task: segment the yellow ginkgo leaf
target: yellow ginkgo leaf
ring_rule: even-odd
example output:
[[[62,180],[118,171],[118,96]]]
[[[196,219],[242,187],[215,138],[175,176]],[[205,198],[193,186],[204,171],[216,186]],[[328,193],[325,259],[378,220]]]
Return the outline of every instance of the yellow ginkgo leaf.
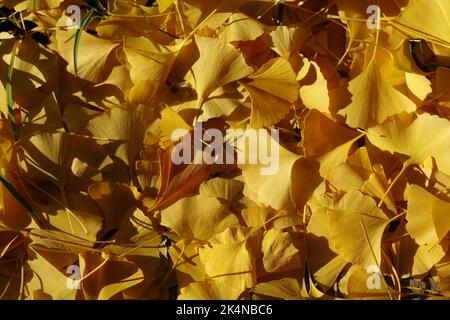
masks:
[[[223,231],[227,228],[237,224],[237,217],[228,211],[226,207],[217,198],[200,195],[184,198],[162,211],[161,216],[161,224],[168,227],[175,232],[188,243],[194,240],[201,241],[205,241],[214,235]]]
[[[333,286],[342,270],[348,263],[348,261],[338,254],[331,237],[329,226],[329,216],[325,207],[321,207],[313,209],[313,213],[307,226],[307,234],[306,238],[307,252],[307,263],[313,278],[319,285],[327,290],[328,289]]]
[[[280,145],[279,146],[279,154],[272,154],[268,157],[279,157],[277,166],[271,166],[275,169],[273,175],[261,175],[261,168],[266,167],[260,163],[258,164],[239,164],[239,168],[241,168],[245,184],[251,194],[249,197],[256,202],[273,208],[278,210],[283,208],[290,207],[294,204],[294,200],[291,185],[292,171],[295,163],[301,156],[293,153]],[[273,186],[275,185],[279,186],[277,193],[273,193]],[[271,136],[270,140],[270,144],[278,144]]]
[[[386,282],[383,281],[381,271],[375,267],[373,268],[367,268],[357,265],[353,265],[339,282],[339,288],[341,292],[343,292],[348,299],[358,299],[385,300],[392,299],[393,295],[390,291],[391,289],[386,286]]]
[[[209,98],[204,101],[202,108],[202,112],[198,119],[199,122],[205,122],[209,120],[209,119],[218,118],[226,116],[230,116],[239,106],[243,105],[248,95],[243,87],[236,83],[231,83],[221,87],[220,87],[215,90],[210,94]],[[195,109],[196,105],[196,101],[191,101],[188,103],[190,107]]]
[[[432,92],[431,83],[425,76],[417,74],[411,73],[405,73],[405,78],[408,89],[419,99],[422,101]]]
[[[8,115],[7,104],[7,80],[10,66],[12,69],[11,82],[13,102],[18,105],[29,110],[36,111],[32,108],[42,102],[41,98],[49,94],[48,89],[55,90],[58,85],[59,75],[59,66],[55,55],[49,50],[39,44],[30,37],[26,37],[18,43],[12,35],[4,31],[0,35],[1,42],[0,47],[1,62],[0,67],[0,114]],[[12,61],[12,54],[15,43],[16,45],[14,61]],[[38,90],[44,88],[46,95]]]
[[[208,279],[202,282],[194,282],[185,287],[181,289],[178,298],[180,300],[237,300],[242,292],[240,288],[235,286],[226,278],[214,278],[212,279]]]
[[[367,29],[367,24],[361,23],[353,19],[367,19],[366,11],[369,4],[365,1],[360,1],[356,2],[351,0],[339,0],[337,2],[338,12],[341,19],[348,26],[349,30],[349,37],[351,40],[356,39],[363,39],[369,34],[374,31],[368,28]]]
[[[61,207],[61,202],[41,208],[44,216],[49,224],[53,226],[57,230],[74,235],[80,238],[95,241],[97,237],[97,235],[103,227],[104,219],[95,203],[90,199],[84,195],[71,193],[63,196],[64,201],[62,203],[67,207]]]
[[[103,252],[107,253],[112,256],[119,256],[134,264],[142,273],[144,279],[139,285],[128,288],[123,293],[125,299],[141,299],[158,298],[159,294],[154,283],[157,277],[157,269],[162,266],[162,255],[167,254],[164,246],[162,236],[156,231],[152,222],[142,211],[137,208],[131,208],[126,214],[114,235],[114,243],[105,246]]]
[[[183,118],[179,115],[172,109],[169,107],[167,107],[161,111],[161,118],[160,125],[162,133],[160,141],[161,147],[165,149],[169,146],[175,144],[180,139],[184,136],[172,136],[176,130],[184,130],[188,132],[193,128],[187,124]]]
[[[58,8],[63,0],[25,0],[23,1],[13,1],[16,3],[18,2],[18,4],[14,6],[17,11],[22,11],[27,9],[31,11],[35,11],[45,9],[53,9]]]
[[[196,282],[200,282],[207,278],[205,272],[204,267],[200,259],[198,251],[199,246],[197,242],[193,242],[188,245],[183,239],[171,245],[168,251],[171,258],[174,264],[176,272],[177,280],[181,293],[183,292],[183,288],[188,286]]]
[[[269,127],[276,123],[286,116],[290,109],[290,105],[298,98],[298,84],[296,81],[296,76],[291,66],[287,60],[283,58],[276,58],[263,65],[260,69],[249,77],[252,80],[248,82],[241,82],[249,93],[252,100],[252,108],[250,124],[253,128]]]
[[[346,162],[339,165],[332,171],[329,180],[338,190],[348,191],[353,189],[357,190],[362,188],[365,182],[365,180],[369,178],[373,171],[371,161],[368,154],[367,149],[364,147],[358,149],[352,154],[347,158]]]
[[[97,253],[85,253],[79,255],[80,261],[80,265],[81,277],[80,281],[83,292],[86,299],[91,299],[106,300],[111,299],[117,296],[122,296],[125,290],[129,289],[139,284],[144,280],[144,276],[141,270],[134,264],[122,258],[116,257],[111,257],[107,255],[101,255]]]
[[[411,112],[416,110],[416,105],[409,99],[390,85],[384,78],[374,60],[354,79],[349,82],[349,91],[353,94],[352,103],[345,108],[339,111],[339,114],[346,116],[346,123],[353,128],[366,128],[372,125],[381,123],[390,116],[404,112]]]
[[[301,46],[306,40],[308,36],[307,32],[305,30],[301,29],[284,26],[279,26],[269,34],[272,40],[273,44],[272,48],[278,55],[286,57],[291,52],[298,52]]]
[[[86,127],[86,130],[92,134],[97,139],[101,139],[111,144],[115,149],[114,151],[115,155],[128,165],[133,163],[138,152],[143,139],[145,122],[144,123],[145,116],[141,108],[134,109],[132,108],[115,108],[105,112],[91,120]]]
[[[70,273],[65,274],[65,270],[59,270],[45,258],[45,251],[41,252],[41,250],[30,248],[28,252],[29,259],[27,265],[34,271],[30,273],[31,279],[26,283],[26,287],[29,292],[33,293],[40,290],[46,298],[45,299],[61,300],[74,299],[77,293],[76,287],[69,289],[67,285],[69,279]],[[44,282],[43,279],[47,279]]]
[[[303,64],[297,76],[297,81],[299,81],[300,86],[299,95],[304,105],[309,109],[316,109],[324,113],[328,113],[329,111],[330,99],[328,93],[327,81],[322,73],[318,64],[314,61],[310,61],[306,58],[303,58]]]
[[[236,291],[240,293],[244,290],[253,287],[256,283],[255,260],[248,243],[248,229],[240,228],[229,228],[213,237],[208,241],[208,245],[199,249],[200,260],[204,265],[207,276],[219,279],[226,279],[227,283],[233,287]]]
[[[377,198],[381,200],[389,187],[388,182],[386,177],[382,166],[378,164],[373,167],[374,171],[364,183],[361,189],[364,193]],[[394,197],[391,194],[385,197],[384,202],[389,210],[397,214],[397,210]]]
[[[261,299],[272,299],[274,298],[286,300],[298,300],[307,297],[303,296],[303,292],[301,289],[301,284],[298,279],[294,278],[284,278],[279,280],[273,280],[271,281],[258,283],[253,290],[254,294],[261,296]]]
[[[352,146],[359,138],[358,132],[352,130],[344,127],[335,122],[319,111],[312,109],[306,117],[303,132],[303,145],[305,149],[305,155],[309,158],[319,161],[320,165],[320,174],[324,177],[328,178],[332,174],[335,167],[345,162]]]
[[[243,183],[239,181],[218,177],[206,181],[201,185],[199,189],[199,193],[211,197],[213,197],[227,201],[230,201],[242,191],[243,187]]]
[[[150,40],[144,37],[126,37],[124,41],[124,52],[127,60],[130,66],[130,77],[135,86],[130,94],[138,94],[134,91],[139,91],[144,96],[133,99],[136,101],[144,101],[152,96],[160,87],[164,86],[167,78],[170,73],[173,64],[183,44],[181,42],[172,46],[165,46]],[[146,95],[142,93],[147,92]]]
[[[81,31],[81,35],[78,48],[77,61],[77,75],[82,78],[91,82],[98,83],[106,79],[110,71],[107,67],[107,61],[114,49],[118,44],[92,35],[85,31]],[[70,30],[66,31],[62,29],[58,28],[55,34],[56,43],[59,52],[69,64],[67,67],[68,71],[75,75],[73,43],[73,38],[75,31]]]
[[[398,153],[407,156],[404,167],[413,164],[423,164],[428,157],[433,157],[440,171],[450,175],[450,121],[426,113],[418,115],[416,119],[411,121],[409,117],[404,115],[400,115],[389,119],[381,125],[368,129],[368,138],[374,145],[383,150],[386,150],[392,153]]]
[[[88,191],[89,196],[94,200],[101,209],[105,219],[105,223],[104,227],[105,231],[117,228],[129,209],[133,207],[137,202],[139,195],[138,191],[134,187],[124,184],[108,182],[95,183],[89,186]]]
[[[448,213],[450,212],[450,203],[437,198],[419,186],[415,185],[411,185],[406,188],[405,195],[408,201],[408,209],[406,217],[408,221],[406,227],[412,238],[420,245],[426,245],[433,246],[439,243],[447,234],[450,229],[450,217]]]
[[[447,45],[437,45],[436,47],[438,54],[442,49],[442,53],[448,52],[448,45],[450,42],[450,22],[448,18],[448,12],[450,12],[450,3],[446,0],[436,0],[431,3],[426,0],[416,0],[410,2],[395,21],[395,26],[415,38],[433,39],[436,44],[441,43],[447,43]]]
[[[402,252],[399,256],[399,276],[404,277],[422,276],[429,272],[445,255],[448,248],[448,241],[444,240],[438,245],[418,245],[410,235],[401,239],[399,252]]]
[[[157,0],[159,12],[161,12],[161,13],[167,10],[172,4],[177,2],[177,0]]]
[[[103,148],[93,140],[83,136],[70,135],[64,132],[46,132],[34,135],[27,140],[23,141],[20,147],[23,151],[23,155],[20,159],[20,165],[28,179],[42,179],[50,182],[57,186],[62,190],[69,185],[72,187],[80,188],[84,185],[90,183],[92,178],[98,173],[104,162],[107,157]]]
[[[242,84],[248,92],[251,98],[252,102],[252,106],[250,122],[251,127],[256,128],[270,127],[277,123],[282,119],[289,113],[290,107],[290,103],[282,99],[272,95],[264,91],[257,88],[251,86],[243,82]]]
[[[375,201],[370,197],[364,195],[358,191],[350,191],[342,197],[336,205],[328,210],[329,222],[330,236],[338,253],[347,261],[365,267],[381,265],[381,241],[384,230],[389,221],[384,213],[377,206]]]
[[[264,34],[264,26],[256,20],[240,12],[236,12],[231,15],[228,21],[227,25],[223,31],[220,35],[220,39],[227,43],[235,41],[252,41]]]
[[[288,233],[275,229],[271,229],[266,232],[262,241],[263,263],[264,270],[267,272],[278,272],[301,268],[299,251],[295,246],[291,237]]]
[[[192,67],[192,72],[187,75],[189,81],[196,89],[198,97],[198,103],[200,103],[210,95],[217,88],[231,82],[239,80],[247,76],[253,72],[252,68],[246,64],[245,60],[241,52],[230,44],[225,43],[218,39],[195,36],[195,41],[197,45],[199,53],[199,58]]]

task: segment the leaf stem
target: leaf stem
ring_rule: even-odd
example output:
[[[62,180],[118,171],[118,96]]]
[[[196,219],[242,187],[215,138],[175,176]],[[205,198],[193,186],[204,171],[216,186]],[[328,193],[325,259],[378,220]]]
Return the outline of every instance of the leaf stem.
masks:
[[[18,140],[18,135],[14,112],[14,103],[13,96],[12,79],[16,54],[17,54],[18,42],[15,42],[12,50],[11,57],[8,69],[7,79],[6,86],[6,92],[7,102],[8,114],[13,134],[15,142],[16,141]]]
[[[91,8],[83,18],[80,23],[80,25],[75,32],[74,37],[73,59],[74,66],[74,70],[76,75],[78,74],[78,65],[77,61],[79,44],[82,32],[83,29],[88,25],[92,18],[92,16],[95,10],[95,8]]]
[[[386,191],[383,195],[378,204],[378,207],[381,207],[384,202],[385,199],[391,190],[398,180],[403,174],[409,166],[409,162],[405,162],[401,170],[394,179],[389,186]]]

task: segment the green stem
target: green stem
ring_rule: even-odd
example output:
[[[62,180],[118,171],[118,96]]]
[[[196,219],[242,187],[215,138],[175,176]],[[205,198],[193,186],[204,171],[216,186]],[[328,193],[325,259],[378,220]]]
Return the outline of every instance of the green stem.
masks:
[[[74,69],[76,76],[78,73],[78,67],[77,60],[79,44],[82,32],[83,29],[88,25],[92,18],[92,16],[95,10],[95,8],[91,8],[83,18],[80,23],[80,25],[75,32],[74,37],[74,44],[73,55]]]
[[[14,197],[28,212],[30,215],[38,224],[42,224],[42,222],[39,218],[36,213],[32,208],[22,196],[9,181],[6,176],[0,173],[0,181],[4,186]]]

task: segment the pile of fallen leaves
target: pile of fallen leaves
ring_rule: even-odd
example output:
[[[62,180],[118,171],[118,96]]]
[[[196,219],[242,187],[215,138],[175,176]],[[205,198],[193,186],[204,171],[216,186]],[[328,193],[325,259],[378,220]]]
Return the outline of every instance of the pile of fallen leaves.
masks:
[[[444,298],[450,296],[450,120],[450,2],[446,0],[133,0],[0,0],[0,299],[259,299]],[[191,130],[201,121],[203,128],[279,129],[279,171],[274,175],[261,175],[259,164],[174,164],[170,154],[177,142],[170,137],[177,128]],[[369,28],[369,5],[380,6],[379,27]]]

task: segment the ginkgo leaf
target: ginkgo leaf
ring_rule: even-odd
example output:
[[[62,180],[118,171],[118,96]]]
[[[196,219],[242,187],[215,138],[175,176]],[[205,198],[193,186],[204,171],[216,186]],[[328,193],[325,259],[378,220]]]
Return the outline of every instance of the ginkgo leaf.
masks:
[[[62,190],[69,185],[73,187],[76,185],[80,188],[83,184],[89,184],[98,171],[106,160],[104,149],[93,140],[82,136],[71,135],[63,132],[46,132],[32,136],[21,144],[21,148],[23,151],[23,156],[20,160],[21,167],[28,178],[37,179],[43,179],[52,183],[57,186]]]
[[[197,45],[199,53],[199,58],[192,67],[192,74],[189,74],[188,79],[196,89],[199,103],[210,95],[217,88],[231,82],[239,80],[247,76],[253,72],[252,68],[246,64],[245,60],[240,51],[229,44],[223,42],[218,39],[195,36],[195,41]],[[208,72],[203,71],[208,68]]]
[[[366,128],[371,125],[381,123],[390,116],[404,112],[412,112],[416,110],[416,105],[409,99],[390,85],[384,78],[377,66],[375,62],[371,62],[358,76],[349,83],[349,90],[352,94],[352,103],[345,108],[339,111],[339,114],[346,116],[346,123],[353,128]]]
[[[383,150],[404,155],[407,157],[405,166],[412,164],[422,164],[428,157],[433,157],[439,169],[445,173],[450,174],[450,121],[428,114],[420,114],[412,121],[408,118],[404,116],[400,116],[389,118],[384,124],[368,129],[368,138],[374,145]]]
[[[177,281],[180,287],[180,294],[183,295],[183,289],[189,291],[189,288],[184,288],[191,286],[196,287],[195,283],[203,281],[206,277],[204,266],[200,260],[200,257],[198,251],[198,243],[194,242],[187,244],[183,239],[171,246],[168,251],[175,266]]]
[[[367,8],[370,4],[365,1],[360,1],[356,2],[349,0],[338,0],[337,4],[339,16],[344,23],[348,26],[349,30],[349,37],[351,40],[356,39],[363,39],[370,33],[375,31],[367,28],[367,24],[360,23],[359,21],[352,19],[356,19],[360,18],[363,19],[367,19],[366,12]]]
[[[157,0],[158,6],[158,8],[161,13],[167,10],[172,4],[177,2],[177,0]]]
[[[163,256],[167,253],[161,234],[159,234],[152,222],[142,211],[137,208],[131,208],[126,214],[113,237],[114,242],[105,246],[102,251],[112,256],[118,256],[124,258],[138,268],[136,275],[140,274],[143,279],[136,279],[138,284],[134,286],[126,288],[123,292],[124,299],[153,299],[159,296],[154,282],[158,277],[157,271],[163,264]],[[118,289],[125,288],[120,284],[112,285]]]
[[[295,28],[291,28],[286,26],[278,26],[274,31],[270,32],[270,36],[274,45],[272,49],[281,56],[285,56],[291,52],[297,52],[300,48],[303,42],[305,42],[308,36],[306,32],[302,29]]]
[[[188,242],[193,240],[202,241],[206,241],[214,235],[223,231],[227,228],[237,224],[237,217],[230,213],[224,205],[219,202],[217,198],[201,195],[181,199],[171,206],[163,210],[161,214],[161,224],[168,227]],[[213,227],[209,224],[211,223]]]
[[[255,201],[267,206],[270,206],[275,209],[281,209],[287,207],[292,206],[294,202],[291,187],[291,182],[293,166],[301,156],[293,153],[279,145],[278,168],[274,175],[261,175],[261,169],[267,166],[260,164],[242,164],[238,166],[242,169],[242,174],[246,185],[253,194],[250,198],[253,198]],[[276,194],[273,191],[273,187],[274,183],[281,187]],[[270,139],[270,144],[279,144],[271,136]]]
[[[202,112],[198,119],[199,122],[205,122],[209,120],[209,119],[218,118],[226,116],[230,116],[238,107],[244,104],[248,94],[243,87],[235,83],[231,83],[221,87],[220,87],[215,90],[210,94],[209,98],[204,101],[202,108]],[[193,109],[196,105],[196,100],[189,103]]]
[[[85,196],[71,193],[65,196],[65,207],[61,208],[61,204],[57,202],[57,205],[44,207],[42,210],[48,224],[61,231],[75,235],[81,238],[90,240],[92,241],[96,239],[97,235],[103,227],[104,220],[95,203],[89,201]]]
[[[299,81],[300,86],[299,95],[304,105],[309,109],[316,109],[324,113],[328,113],[330,102],[328,91],[328,86],[327,81],[322,73],[318,64],[314,61],[310,61],[306,58],[303,58],[303,64],[297,76],[297,81]]]
[[[144,123],[140,120],[145,116],[141,109],[135,109],[115,108],[105,112],[91,120],[86,127],[87,132],[88,131],[96,138],[104,139],[115,147],[115,155],[128,165],[133,163],[138,152],[144,135]]]
[[[159,154],[159,164],[160,180],[158,184],[158,193],[156,198],[146,199],[143,200],[145,205],[150,212],[157,209],[161,210],[169,206],[187,195],[195,192],[201,184],[210,175],[208,168],[203,164],[189,164],[183,171],[174,173],[172,160],[171,159],[171,150],[170,148],[166,151],[161,151]]]
[[[124,49],[125,56],[130,66],[130,77],[135,86],[129,94],[138,94],[132,91],[140,89],[140,93],[145,92],[140,86],[153,89],[147,92],[149,93],[139,98],[142,102],[151,97],[154,92],[164,85],[183,43],[176,44],[172,46],[164,46],[160,44],[143,37],[127,37],[124,41]]]
[[[220,35],[220,39],[227,43],[235,41],[252,41],[264,34],[264,26],[256,20],[242,13],[236,12],[229,17],[227,25],[223,31]]]
[[[255,294],[263,296],[263,298],[269,297],[272,298],[276,298],[286,300],[298,300],[304,298],[303,293],[301,289],[301,283],[299,283],[298,279],[292,278],[284,278],[282,279],[259,283],[255,286],[254,291]]]
[[[351,155],[347,158],[346,162],[336,167],[331,174],[329,181],[337,188],[341,190],[348,191],[354,189],[358,190],[364,186],[365,180],[369,178],[373,171],[372,164],[368,153],[367,148],[363,147],[358,149]]]
[[[322,176],[328,178],[332,173],[334,168],[345,161],[353,144],[359,139],[360,135],[356,132],[340,125],[329,118],[317,110],[312,109],[305,119],[305,124],[303,130],[303,137],[304,135],[303,145],[305,149],[305,155],[309,158],[317,160],[320,164],[320,172]]]
[[[85,31],[81,31],[81,38],[78,49],[77,62],[77,75],[82,78],[95,83],[105,80],[109,73],[107,66],[107,60],[117,44],[110,41],[93,36]],[[68,31],[58,30],[55,35],[59,51],[69,64],[67,68],[70,73],[75,73],[73,55],[73,41],[69,41],[74,34],[74,31]]]
[[[409,185],[405,191],[408,202],[408,209],[406,217],[408,221],[406,227],[412,238],[420,245],[426,245],[433,246],[439,243],[447,234],[450,229],[450,219],[448,215],[450,208],[450,203],[437,198],[422,188],[416,185]]]
[[[183,138],[183,136],[172,136],[176,130],[184,130],[188,132],[193,128],[187,124],[184,119],[180,116],[171,108],[167,107],[161,111],[161,120],[160,124],[162,135],[160,140],[163,148],[167,148],[170,145],[175,143],[179,139]]]
[[[51,9],[58,8],[62,1],[63,0],[33,0],[29,1],[25,0],[27,1],[15,1],[20,3],[16,5],[15,9],[19,11],[21,11],[27,9],[31,11],[37,11],[43,9]]]
[[[252,100],[252,110],[250,124],[253,128],[269,127],[281,120],[290,111],[290,106],[298,97],[298,85],[296,81],[296,77],[289,62],[283,58],[277,58],[270,61],[264,65],[257,71],[249,77],[250,82],[241,82],[249,93]]]
[[[228,279],[215,278],[213,279],[209,279],[202,282],[194,282],[187,286],[181,289],[179,297],[180,300],[202,300],[206,299],[217,300],[234,300],[238,299],[241,294],[240,288],[233,285],[229,283]]]
[[[399,16],[395,22],[395,25],[402,30],[412,35],[416,38],[420,35],[421,37],[435,40],[437,44],[439,42],[447,43],[446,51],[444,45],[442,48],[446,52],[448,52],[448,45],[450,42],[450,23],[448,19],[448,13],[450,10],[450,5],[448,1],[444,0],[437,0],[431,4],[425,0],[416,0],[409,3]],[[437,49],[441,47],[438,44]],[[427,14],[423,15],[425,11]]]
[[[252,127],[255,128],[271,127],[273,125],[277,123],[282,119],[289,113],[290,107],[290,103],[282,99],[275,96],[271,95],[264,91],[244,83],[242,84],[248,92],[252,100],[252,108],[250,122]]]
[[[74,299],[77,292],[76,288],[71,290],[68,290],[67,284],[70,274],[65,274],[65,270],[59,270],[48,261],[39,250],[29,248],[29,256],[33,258],[28,260],[28,266],[33,270],[32,277],[29,282],[27,282],[26,286],[29,291],[33,293],[38,290],[39,290],[49,298],[46,299],[56,299],[60,300],[69,299]],[[46,282],[42,280],[46,278]]]
[[[138,191],[134,188],[125,184],[106,182],[101,182],[90,185],[88,189],[88,194],[98,205],[100,207],[105,218],[104,229],[108,231],[118,227],[129,209],[133,207],[137,202],[139,195]]]
[[[337,254],[337,250],[334,245],[334,243],[331,239],[331,235],[329,227],[329,216],[325,207],[321,207],[317,209],[312,209],[313,213],[309,221],[307,228],[306,247],[307,245],[307,263],[315,280],[317,281],[320,286],[327,289],[333,286],[342,270],[349,263],[342,256]]]
[[[432,92],[431,83],[425,76],[412,73],[405,73],[406,83],[408,87],[409,90],[419,99],[423,101],[427,96],[429,94]]]
[[[218,177],[206,181],[201,185],[199,189],[199,193],[211,197],[213,197],[227,201],[230,201],[242,191],[243,187],[243,183],[236,180],[232,180]]]
[[[357,191],[350,191],[339,201],[335,207],[328,209],[330,236],[338,253],[349,262],[366,267],[373,265],[380,265],[381,261],[381,241],[384,230],[389,222],[386,216],[371,197],[366,196]]]
[[[137,285],[143,281],[144,277],[142,271],[132,263],[120,258],[112,258],[108,256],[103,257],[96,253],[80,254],[80,265],[81,277],[80,282],[83,293],[87,299],[107,300],[113,298],[117,295],[123,294],[124,291]]]
[[[400,249],[404,253],[400,256],[399,267],[399,275],[405,277],[422,276],[427,273],[445,256],[448,246],[447,241],[443,241],[438,245],[418,245],[413,238],[409,236],[402,239],[400,243]]]
[[[381,299],[385,300],[393,298],[390,292],[390,289],[382,279],[382,274],[375,268],[367,268],[357,265],[353,265],[347,272],[339,283],[340,290],[350,299],[372,299],[370,300]]]
[[[56,97],[54,94],[50,94],[42,100],[42,105],[33,112],[30,112],[25,119],[23,119],[22,125],[20,129],[20,134],[24,135],[41,130],[57,130],[63,128],[63,123]]]
[[[221,233],[208,240],[209,245],[199,249],[200,259],[204,265],[206,274],[210,277],[221,279],[226,279],[227,283],[240,292],[255,285],[256,279],[254,263],[254,258],[247,244],[246,230],[242,228],[229,228]]]
[[[270,229],[264,236],[262,242],[263,262],[264,270],[267,272],[278,272],[285,271],[288,266],[293,269],[300,268],[300,258],[298,249],[295,246],[290,235],[279,230],[275,229]]]
[[[35,42],[31,37],[26,37],[18,43],[13,36],[3,31],[0,35],[1,42],[0,51],[3,63],[0,66],[0,98],[2,99],[0,103],[0,113],[8,114],[7,104],[12,108],[19,106],[29,109],[41,102],[40,96],[45,96],[50,93],[43,94],[35,89],[42,88],[47,88],[56,89],[59,78],[58,74],[59,67],[56,57],[51,51]],[[12,92],[11,96],[7,93],[7,89]],[[13,100],[8,102],[7,98]]]
[[[382,199],[389,187],[389,185],[383,169],[380,165],[374,165],[374,171],[365,182],[361,189],[361,191],[379,199]],[[387,208],[391,210],[392,212],[397,213],[397,210],[394,197],[393,195],[389,195],[384,198],[384,203],[386,204]]]
[[[252,204],[247,208],[243,209],[241,212],[247,226],[251,227],[255,232],[262,227],[278,229],[282,230],[283,229],[299,225],[302,223],[301,217],[290,210],[289,211],[284,209],[279,210],[275,210],[270,208],[259,205]]]

